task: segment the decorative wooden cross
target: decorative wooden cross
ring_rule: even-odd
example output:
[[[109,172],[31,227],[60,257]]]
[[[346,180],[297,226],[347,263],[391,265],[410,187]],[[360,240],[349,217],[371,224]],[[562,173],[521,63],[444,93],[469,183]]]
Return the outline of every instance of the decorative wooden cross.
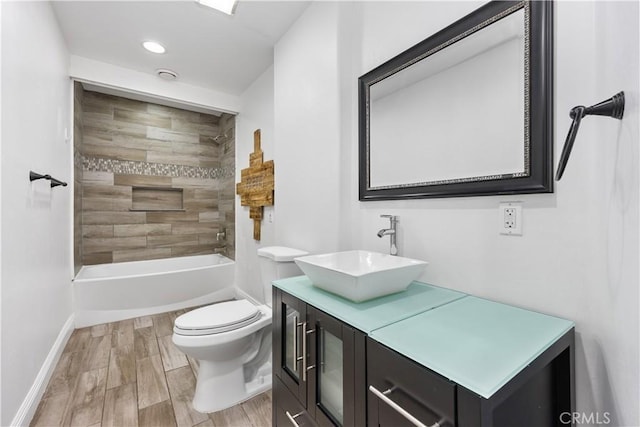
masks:
[[[263,217],[263,207],[273,205],[274,199],[274,164],[273,160],[263,162],[263,153],[260,146],[261,142],[261,137],[260,128],[254,132],[254,152],[249,155],[250,163],[249,168],[241,170],[241,182],[237,184],[236,189],[237,193],[241,198],[241,206],[250,206],[250,218],[254,220],[253,238],[260,241],[261,227],[261,221]]]

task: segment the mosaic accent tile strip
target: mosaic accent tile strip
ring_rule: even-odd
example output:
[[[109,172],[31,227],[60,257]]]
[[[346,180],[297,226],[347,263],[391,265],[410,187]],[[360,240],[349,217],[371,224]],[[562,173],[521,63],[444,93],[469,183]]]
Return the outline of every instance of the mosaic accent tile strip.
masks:
[[[234,177],[234,172],[233,168],[209,168],[148,162],[120,160],[86,156],[82,156],[82,165],[84,171],[97,172],[111,172],[117,174],[127,174],[157,176],[182,177],[205,179],[213,179],[230,178]]]

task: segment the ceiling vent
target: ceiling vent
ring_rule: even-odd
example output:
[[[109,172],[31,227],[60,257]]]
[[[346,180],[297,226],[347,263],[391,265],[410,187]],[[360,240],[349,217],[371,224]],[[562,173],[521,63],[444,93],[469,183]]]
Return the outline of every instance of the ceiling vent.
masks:
[[[172,81],[177,79],[178,75],[177,73],[171,70],[167,69],[159,69],[155,71],[157,72],[156,73],[161,79]]]

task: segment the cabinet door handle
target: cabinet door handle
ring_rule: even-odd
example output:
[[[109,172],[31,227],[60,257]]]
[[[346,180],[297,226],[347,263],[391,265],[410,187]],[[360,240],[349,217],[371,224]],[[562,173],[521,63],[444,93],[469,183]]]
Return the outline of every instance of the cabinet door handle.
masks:
[[[307,339],[306,337],[307,333],[307,322],[305,321],[302,325],[302,349],[303,353],[302,358],[302,372],[303,382],[307,382],[307,343],[306,345]]]
[[[298,320],[298,316],[294,316],[293,321],[294,328],[293,329],[293,354],[294,362],[297,366],[298,358],[298,325],[299,327]]]
[[[387,396],[393,389],[389,389],[384,392],[382,392],[375,388],[374,386],[370,385],[368,390],[370,391],[386,404],[397,412],[414,425],[418,427],[428,427],[421,422],[411,414]],[[441,427],[443,420],[443,418],[429,427]]]
[[[299,414],[291,415],[289,411],[286,411],[285,413],[288,419],[289,419],[293,426],[298,427],[300,427],[298,423],[297,423],[295,419],[304,413],[302,412],[297,413]]]

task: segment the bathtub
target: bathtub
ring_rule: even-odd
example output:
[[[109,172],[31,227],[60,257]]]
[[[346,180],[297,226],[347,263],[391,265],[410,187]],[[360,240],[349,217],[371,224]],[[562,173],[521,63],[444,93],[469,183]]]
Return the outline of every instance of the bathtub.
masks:
[[[163,312],[235,298],[234,281],[235,261],[218,254],[130,262],[83,266],[73,281],[76,328]]]

